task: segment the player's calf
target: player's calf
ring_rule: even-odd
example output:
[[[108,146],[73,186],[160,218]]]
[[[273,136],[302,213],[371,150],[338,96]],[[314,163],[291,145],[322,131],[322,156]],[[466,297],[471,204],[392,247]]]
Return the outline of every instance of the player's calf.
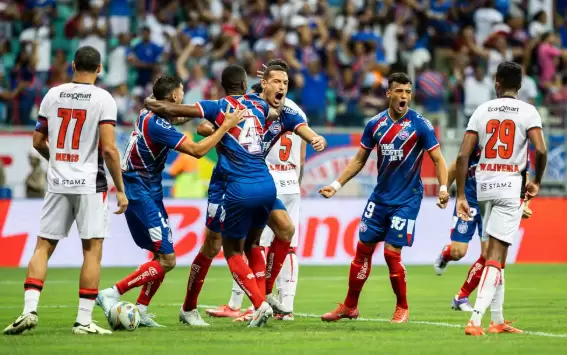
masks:
[[[102,253],[102,248],[103,238],[95,238],[91,239],[82,239],[84,261],[82,266],[80,280],[79,284],[80,288],[79,293],[79,306],[76,321],[74,325],[74,329],[78,327],[89,327],[92,322],[92,313],[97,296],[100,277],[100,272]]]
[[[289,215],[285,209],[273,210],[268,219],[268,225],[273,231],[275,236],[266,257],[266,287],[265,291],[266,295],[270,295],[272,292],[274,284],[280,272],[288,253],[291,242],[295,233],[295,228]]]

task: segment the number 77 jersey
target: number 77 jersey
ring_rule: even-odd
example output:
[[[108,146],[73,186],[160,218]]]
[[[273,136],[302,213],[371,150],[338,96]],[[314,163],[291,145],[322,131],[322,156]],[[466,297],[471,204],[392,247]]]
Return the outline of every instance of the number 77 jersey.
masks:
[[[36,130],[48,135],[50,157],[47,174],[49,192],[71,194],[89,194],[107,191],[107,183],[102,155],[99,142],[99,125],[106,124],[115,125],[116,121],[117,109],[115,101],[107,91],[93,85],[72,82],[60,85],[49,90],[41,102]]]
[[[477,196],[479,201],[484,201],[503,198],[520,198],[522,187],[525,183],[524,179],[527,167],[528,153],[528,131],[532,129],[541,129],[542,124],[540,115],[534,106],[511,97],[503,97],[485,103],[479,106],[471,117],[467,127],[467,134],[478,134],[478,144],[481,152],[475,174],[477,183]]]

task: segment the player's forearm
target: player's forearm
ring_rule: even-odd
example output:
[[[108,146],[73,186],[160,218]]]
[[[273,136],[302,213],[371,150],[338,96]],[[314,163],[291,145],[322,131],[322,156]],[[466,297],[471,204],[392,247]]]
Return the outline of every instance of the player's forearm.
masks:
[[[337,180],[343,187],[346,183],[347,183],[361,171],[365,164],[365,162],[361,162],[355,158],[350,161]]]
[[[465,186],[467,175],[468,169],[469,157],[461,154],[457,157],[456,166],[456,171],[457,193],[457,198],[465,198]]]
[[[120,162],[120,158],[119,153],[116,146],[111,147],[103,148],[103,155],[104,159],[112,178],[117,191],[117,192],[121,193],[125,193],[121,172]]]
[[[537,150],[536,149],[534,163],[535,161],[535,175],[533,180],[537,185],[541,184],[547,163],[547,150],[545,149],[540,149],[542,150]]]
[[[447,186],[448,180],[448,175],[446,163],[442,155],[435,161],[434,161],[436,168],[436,172],[439,185],[440,186]]]
[[[44,158],[48,161],[49,161],[50,157],[49,148],[47,143],[48,142],[44,140],[40,142],[34,142],[34,147],[37,152]]]
[[[150,98],[146,98],[144,104],[146,108],[155,113],[162,116],[171,117],[183,117],[188,119],[193,118],[201,118],[202,114],[200,109],[195,105],[189,105],[177,104],[170,102],[162,101],[158,101],[154,99]]]
[[[194,118],[188,117],[174,117],[170,118],[170,123],[173,125],[182,125],[192,120]]]
[[[452,163],[448,170],[447,177],[447,185],[448,189],[455,181],[456,177],[456,161]]]
[[[213,148],[218,144],[224,135],[229,129],[223,125],[216,130],[211,136],[207,137],[198,143],[192,143],[192,147],[189,154],[199,159],[205,155]]]

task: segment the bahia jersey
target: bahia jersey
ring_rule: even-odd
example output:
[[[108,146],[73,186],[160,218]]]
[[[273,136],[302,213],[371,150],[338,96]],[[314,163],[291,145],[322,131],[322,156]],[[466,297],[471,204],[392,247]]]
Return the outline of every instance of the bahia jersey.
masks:
[[[395,122],[389,117],[388,110],[382,112],[370,120],[365,127],[361,140],[361,146],[366,149],[371,150],[377,145],[377,165],[378,173],[377,184],[372,194],[374,198],[389,205],[396,206],[403,205],[414,197],[423,195],[423,184],[420,176],[422,159],[425,150],[430,151],[440,146],[430,122],[414,110],[409,109],[405,116]]]
[[[271,179],[265,160],[263,140],[264,128],[269,111],[269,106],[265,101],[255,94],[248,94],[240,96],[228,96],[218,100],[207,100],[199,101],[196,105],[201,109],[201,116],[219,128],[224,120],[224,111],[229,107],[233,109],[237,108],[246,109],[244,120],[225,134],[220,143],[217,151],[220,157],[217,163],[217,172],[223,175],[225,180],[245,182],[257,182]]]
[[[478,163],[480,158],[481,152],[478,146],[477,146],[469,158],[469,166],[467,175],[467,179],[465,185],[465,195],[468,202],[472,205],[477,205],[478,203],[477,199],[476,182],[476,178],[475,174]]]
[[[116,124],[117,108],[116,103],[108,91],[89,84],[73,82],[60,85],[49,90],[41,102],[36,130],[47,134],[50,157],[47,173],[48,185],[48,191],[53,193],[76,194],[90,194],[107,191],[107,183],[100,145],[99,124]]]
[[[149,197],[158,200],[163,198],[161,181],[162,175],[169,151],[177,149],[187,137],[179,132],[165,119],[148,110],[144,109],[140,112],[122,160],[122,166],[123,178],[126,185],[126,193],[129,200],[138,200]]]
[[[294,133],[301,126],[307,125],[305,113],[291,100],[286,98],[284,107],[278,119],[267,123],[264,134],[264,146],[266,158],[266,163],[274,180],[278,195],[283,194],[300,194],[299,180],[301,155],[301,147],[302,139]]]

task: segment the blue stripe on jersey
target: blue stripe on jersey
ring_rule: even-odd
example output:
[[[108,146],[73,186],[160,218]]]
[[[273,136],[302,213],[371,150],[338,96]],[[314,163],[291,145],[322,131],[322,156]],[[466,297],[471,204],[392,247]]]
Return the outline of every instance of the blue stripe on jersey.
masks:
[[[281,136],[287,132],[295,132],[300,127],[307,124],[304,118],[296,111],[290,107],[284,106],[284,107],[277,120],[267,122],[264,131],[263,141],[264,149],[264,156],[267,156],[273,146],[277,143]]]
[[[471,155],[469,159],[469,165],[467,178],[465,186],[465,194],[466,198],[470,205],[478,205],[477,197],[477,193],[476,178],[475,174],[478,163],[480,158],[481,152],[480,148],[477,146]]]

